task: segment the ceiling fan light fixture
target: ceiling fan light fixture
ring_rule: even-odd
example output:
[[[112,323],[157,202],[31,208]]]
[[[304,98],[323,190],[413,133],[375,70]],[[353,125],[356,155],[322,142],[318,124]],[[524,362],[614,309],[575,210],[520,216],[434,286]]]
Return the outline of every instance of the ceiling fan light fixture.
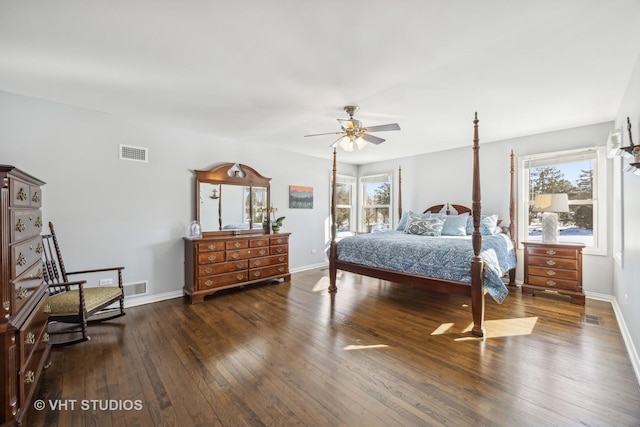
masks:
[[[353,144],[350,138],[351,137],[345,136],[340,141],[340,145],[345,151],[349,151],[349,152],[353,151]]]
[[[364,148],[366,146],[368,142],[361,137],[359,137],[355,139],[355,142],[359,150]]]

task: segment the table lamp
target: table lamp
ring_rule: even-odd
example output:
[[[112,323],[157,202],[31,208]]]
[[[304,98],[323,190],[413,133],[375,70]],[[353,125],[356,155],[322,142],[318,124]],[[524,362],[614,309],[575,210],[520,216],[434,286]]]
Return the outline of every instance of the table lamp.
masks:
[[[559,234],[559,221],[557,213],[560,212],[569,212],[568,195],[564,193],[556,193],[552,194],[536,194],[534,202],[533,210],[543,212],[542,219],[542,243],[557,243]]]

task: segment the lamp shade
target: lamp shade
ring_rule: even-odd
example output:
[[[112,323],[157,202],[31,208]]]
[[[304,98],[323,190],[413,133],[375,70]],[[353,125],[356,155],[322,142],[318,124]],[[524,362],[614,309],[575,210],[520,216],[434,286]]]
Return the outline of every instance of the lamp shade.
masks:
[[[533,209],[534,211],[549,212],[569,212],[568,195],[565,193],[553,193],[551,194],[538,194],[535,196]]]

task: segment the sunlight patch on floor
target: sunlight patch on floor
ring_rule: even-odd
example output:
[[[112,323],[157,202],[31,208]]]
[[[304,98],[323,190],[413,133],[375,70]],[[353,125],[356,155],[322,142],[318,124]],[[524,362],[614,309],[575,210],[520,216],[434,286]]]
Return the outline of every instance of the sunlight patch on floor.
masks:
[[[328,277],[322,277],[315,283],[312,289],[312,292],[318,292],[323,291],[328,289],[330,284],[330,281]]]
[[[531,335],[539,317],[526,317],[524,318],[505,319],[495,320],[485,320],[484,325],[486,332],[485,338],[495,338],[511,336]],[[471,323],[463,331],[463,333],[467,333],[471,331],[473,327],[473,323]]]
[[[447,333],[448,330],[454,326],[454,323],[442,323],[433,333],[432,331],[431,335],[441,335]]]
[[[377,344],[375,345],[348,345],[344,347],[344,350],[361,350],[368,349],[383,348],[387,348],[390,346],[382,344]]]

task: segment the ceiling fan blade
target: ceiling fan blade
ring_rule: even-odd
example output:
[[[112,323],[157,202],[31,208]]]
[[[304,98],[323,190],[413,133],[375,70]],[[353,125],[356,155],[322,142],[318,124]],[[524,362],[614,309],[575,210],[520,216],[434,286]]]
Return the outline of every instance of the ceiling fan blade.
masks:
[[[361,138],[368,142],[370,142],[377,145],[385,141],[385,139],[380,138],[376,136],[370,135],[366,133],[362,135]]]
[[[304,135],[304,137],[316,136],[329,135],[341,134],[344,132],[330,132],[328,133],[312,134],[308,135]]]
[[[339,142],[345,137],[343,136],[341,136],[341,137],[334,141],[329,147],[336,147]]]
[[[367,127],[367,132],[391,131],[400,130],[400,126],[396,123],[391,124],[381,125]]]

